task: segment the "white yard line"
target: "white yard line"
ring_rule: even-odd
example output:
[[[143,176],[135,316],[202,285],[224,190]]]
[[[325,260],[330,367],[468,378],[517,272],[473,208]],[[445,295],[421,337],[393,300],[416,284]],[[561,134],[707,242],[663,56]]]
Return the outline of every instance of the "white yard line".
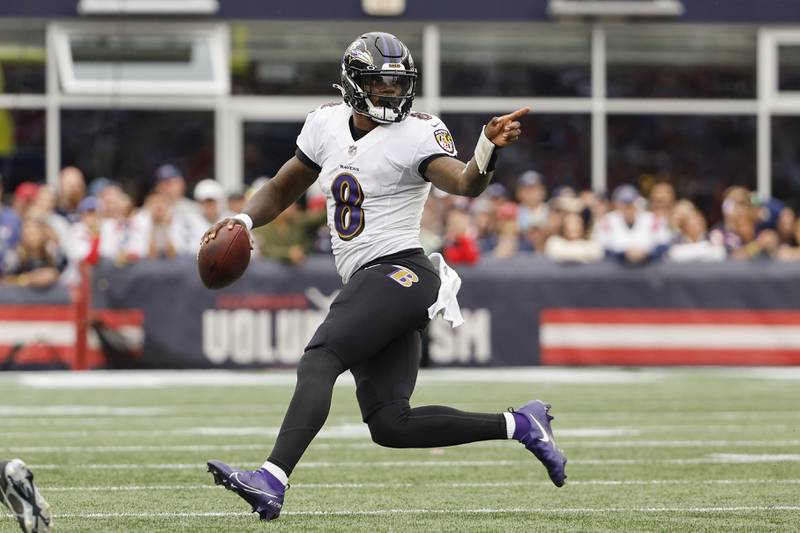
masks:
[[[294,386],[296,379],[294,371],[275,370],[247,373],[219,370],[181,371],[95,371],[88,373],[53,372],[43,373],[12,373],[10,377],[20,386],[44,389],[147,389],[185,386],[190,387],[223,387]],[[482,368],[477,372],[473,369],[421,369],[418,381],[422,383],[461,383],[465,382],[490,383],[559,383],[634,384],[655,382],[676,372],[668,370],[650,369],[632,371],[616,368],[585,368],[581,369],[550,367],[523,367],[519,368]],[[338,386],[353,387],[353,379],[347,375],[342,375],[337,382]]]
[[[429,483],[292,483],[292,489],[314,490],[343,489],[421,488],[428,487],[451,488],[497,488],[527,486],[548,486],[552,483],[548,481],[511,481],[507,482],[445,483],[436,482]],[[652,480],[580,480],[568,482],[569,486],[639,486],[662,485],[793,485],[800,484],[800,479],[732,479],[698,480],[654,479]],[[189,490],[222,490],[223,487],[210,484],[158,485],[102,486],[86,486],[40,487],[43,492],[141,492]]]
[[[800,454],[732,454],[716,453],[705,457],[672,459],[572,459],[569,464],[598,465],[699,464],[739,464],[773,462],[800,462]],[[333,461],[301,462],[297,468],[354,468],[439,467],[470,467],[528,465],[530,461],[498,460],[456,460],[452,461],[432,460],[410,461]],[[137,469],[189,470],[206,467],[204,463],[89,463],[87,464],[72,464],[56,465],[52,464],[30,465],[35,469],[58,469],[62,468],[75,469],[114,469],[118,470]]]
[[[583,384],[587,383],[616,385],[650,383],[668,379],[679,378],[688,373],[719,377],[772,380],[800,380],[800,369],[794,368],[753,367],[731,368],[701,368],[688,370],[684,368],[660,368],[630,369],[613,367],[603,368],[522,367],[518,368],[446,369],[421,369],[419,383],[506,383]],[[183,370],[179,371],[95,371],[87,373],[52,372],[44,373],[30,372],[10,373],[0,378],[0,382],[9,381],[24,387],[47,389],[144,389],[178,387],[291,386],[295,385],[295,373],[291,370],[272,370],[247,373],[219,370]],[[340,386],[353,387],[353,380],[344,374],[336,384]]]
[[[714,513],[766,512],[783,511],[800,511],[800,506],[776,505],[769,506],[692,507],[624,507],[592,508],[489,508],[467,509],[399,509],[312,511],[288,511],[281,514],[289,516],[373,516],[407,514],[421,515],[430,514],[443,515],[466,514],[583,514],[612,512],[617,513]],[[249,513],[234,512],[126,512],[108,513],[68,513],[56,515],[56,519],[81,518],[197,518],[247,516]]]
[[[85,446],[78,445],[66,446],[0,446],[0,450],[11,454],[34,453],[106,453],[179,452],[232,451],[262,450],[274,444],[273,442],[263,442],[259,443],[237,444],[221,443],[173,445],[119,445]],[[559,441],[564,449],[585,448],[676,448],[680,449],[732,447],[745,448],[778,447],[793,447],[800,446],[800,440],[759,440],[755,441],[701,440],[675,441],[639,440],[586,442],[568,441]],[[328,443],[314,442],[311,449],[361,449],[380,448],[372,442],[360,442]],[[507,448],[511,444],[503,440],[494,442],[472,443],[469,447],[478,448]]]
[[[129,417],[152,417],[165,413],[167,408],[159,407],[125,406],[113,407],[97,405],[65,404],[50,404],[46,405],[0,405],[0,416],[80,416],[87,415]]]

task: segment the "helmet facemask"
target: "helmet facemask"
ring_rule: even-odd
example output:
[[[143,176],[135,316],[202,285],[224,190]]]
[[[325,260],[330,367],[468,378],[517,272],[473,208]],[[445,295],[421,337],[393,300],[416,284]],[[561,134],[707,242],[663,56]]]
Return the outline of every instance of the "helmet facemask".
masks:
[[[406,116],[411,107],[416,86],[416,73],[408,73],[400,71],[380,72],[345,73],[349,79],[344,83],[352,83],[354,90],[353,108],[358,112],[367,116],[379,123],[389,123],[398,122]]]

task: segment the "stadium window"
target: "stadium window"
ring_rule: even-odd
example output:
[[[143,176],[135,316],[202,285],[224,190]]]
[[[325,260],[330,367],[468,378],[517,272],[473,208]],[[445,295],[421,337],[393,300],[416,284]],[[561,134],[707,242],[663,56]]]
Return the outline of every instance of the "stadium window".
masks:
[[[756,28],[741,26],[734,27],[683,25],[642,25],[628,26],[615,25],[607,27],[607,93],[608,97],[651,98],[756,98]]]
[[[364,32],[364,25],[354,26],[338,24],[326,26],[322,32],[319,25],[293,24],[289,30],[286,25],[278,26],[268,23],[231,24],[231,85],[233,94],[262,95],[330,95],[333,100],[338,97],[338,91],[332,87],[333,83],[340,83],[340,66],[344,51],[353,40]],[[417,67],[424,77],[422,34],[418,26],[381,24],[381,30],[396,34],[409,48]],[[418,82],[417,95],[422,95],[422,84]]]
[[[43,182],[46,174],[45,167],[45,110],[14,110],[0,109],[0,171],[6,196],[21,182],[26,181]]]
[[[125,22],[112,24],[96,25],[91,24],[59,25],[54,26],[55,49],[63,91],[68,94],[93,94],[219,95],[228,93],[229,87],[227,75],[227,31],[225,26],[194,24],[190,26],[170,23],[144,25]]]
[[[526,26],[504,25],[497,28],[478,30],[473,26],[443,26],[441,33],[441,86],[443,96],[491,96],[584,97],[590,95],[591,77],[591,43],[589,29],[583,26]]]
[[[543,175],[549,190],[561,186],[569,186],[579,189],[590,189],[591,164],[590,147],[591,117],[587,114],[530,114],[521,119],[522,135],[518,142],[504,149],[498,159],[494,180],[513,186],[514,179],[525,170],[534,169]],[[461,160],[466,161],[472,157],[476,136],[491,115],[485,114],[459,114],[444,114],[443,119],[453,135]]]
[[[116,109],[106,110],[69,109],[61,111],[61,166],[73,165],[82,169],[89,181],[97,177],[104,176],[121,182],[136,200],[141,200],[152,185],[153,171],[162,164],[171,163],[181,168],[190,190],[198,180],[214,177],[214,112],[196,111],[145,111]]]
[[[40,21],[0,20],[0,94],[17,94],[21,93],[36,94],[43,94],[45,90],[45,65],[46,61],[45,30],[44,23]]]
[[[274,176],[282,165],[294,155],[297,137],[302,127],[302,123],[284,122],[249,122],[244,122],[243,166],[245,183],[250,184],[256,178],[262,176]]]
[[[77,11],[82,15],[204,15],[216,14],[219,8],[218,0],[80,0]]]
[[[773,116],[771,121],[772,135],[772,173],[773,181],[772,188],[773,196],[788,203],[796,210],[800,209],[800,142],[800,116]]]
[[[790,45],[786,44],[778,46],[778,91],[783,92],[800,92],[800,43]]]
[[[752,190],[756,189],[756,118],[748,116],[685,116],[663,115],[609,115],[607,119],[608,171],[609,191],[624,183],[631,183],[645,189],[656,180],[668,180],[675,186],[678,196],[692,200],[712,221],[718,217],[719,202],[725,188],[731,185],[742,185]]]

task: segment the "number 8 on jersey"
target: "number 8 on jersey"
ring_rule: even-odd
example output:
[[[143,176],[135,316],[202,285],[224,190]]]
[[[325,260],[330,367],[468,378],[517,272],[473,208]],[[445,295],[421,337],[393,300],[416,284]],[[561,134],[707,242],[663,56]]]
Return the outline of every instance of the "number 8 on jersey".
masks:
[[[364,230],[365,222],[364,210],[360,207],[365,199],[361,185],[353,175],[345,173],[337,176],[332,183],[331,192],[336,204],[334,215],[334,225],[339,237],[345,241],[351,240],[357,236]]]

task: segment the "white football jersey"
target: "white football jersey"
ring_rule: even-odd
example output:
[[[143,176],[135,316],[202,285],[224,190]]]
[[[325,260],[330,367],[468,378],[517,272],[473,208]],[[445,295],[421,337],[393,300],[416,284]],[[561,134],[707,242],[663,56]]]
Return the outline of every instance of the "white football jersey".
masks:
[[[380,125],[355,142],[348,125],[353,110],[343,103],[322,105],[309,114],[297,140],[298,149],[321,168],[318,182],[327,199],[327,218],[332,237],[332,247],[337,269],[345,284],[358,268],[371,260],[408,249],[420,248],[420,219],[431,185],[419,173],[418,168],[421,162],[433,155],[455,156],[457,152],[449,131],[438,117],[414,112],[401,122]]]

